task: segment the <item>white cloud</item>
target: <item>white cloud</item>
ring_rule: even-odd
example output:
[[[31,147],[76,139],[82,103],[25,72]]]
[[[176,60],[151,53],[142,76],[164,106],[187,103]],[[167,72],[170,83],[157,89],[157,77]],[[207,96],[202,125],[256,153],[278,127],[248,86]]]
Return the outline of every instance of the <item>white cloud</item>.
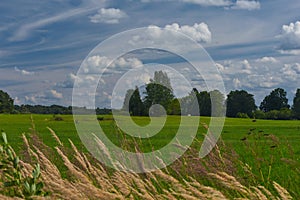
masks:
[[[226,69],[225,68],[222,64],[218,63],[215,63],[216,66],[219,71],[222,72]]]
[[[118,59],[114,60],[114,61],[104,56],[103,56],[95,55],[97,56],[92,56],[86,59],[82,66],[82,69],[85,74],[99,74],[105,72],[103,73],[113,72],[118,71],[116,70],[123,71],[132,68],[136,68],[142,65],[143,63],[139,59],[135,58],[126,58],[122,57]]]
[[[198,42],[204,42],[208,43],[212,41],[211,40],[212,35],[207,24],[202,22],[203,23],[196,23],[192,26],[185,25],[181,26],[179,24],[175,23],[174,23],[170,25],[166,25],[165,28],[168,29],[175,31],[181,32],[181,33],[185,34],[193,39]]]
[[[36,96],[25,96],[26,103],[35,104],[37,104]]]
[[[282,32],[280,36],[279,37],[281,40],[281,47],[283,50],[287,50],[300,49],[300,21],[298,21],[294,23],[290,23],[289,25],[283,25],[282,28]]]
[[[272,57],[263,57],[261,58],[256,60],[256,62],[263,63],[277,63],[278,61],[276,58]]]
[[[238,78],[234,78],[233,81],[233,85],[235,89],[239,89],[242,85],[240,80]]]
[[[228,0],[181,0],[184,2],[196,4],[206,6],[227,6],[231,4],[232,3]]]
[[[65,20],[72,17],[82,15],[88,13],[97,9],[99,9],[99,6],[103,5],[103,4],[102,0],[101,2],[99,1],[97,5],[89,5],[86,7],[74,9],[69,10],[65,12],[57,13],[51,16],[47,16],[47,17],[26,23],[23,23],[14,33],[9,39],[11,41],[22,41],[29,37],[32,33],[35,30],[45,26],[51,24],[55,23],[59,21]]]
[[[106,8],[101,8],[98,12],[98,13],[90,17],[90,21],[93,23],[99,23],[114,24],[118,24],[122,18],[124,18],[127,16],[125,12],[121,11],[120,9],[112,8],[104,9]]]
[[[16,67],[13,69],[17,72],[21,73],[23,75],[34,75],[35,73],[34,72],[30,72],[25,70],[22,70],[17,67]]]
[[[52,89],[51,91],[50,89],[50,93],[52,97],[58,99],[62,99],[63,97],[62,93],[57,92],[57,91]]]
[[[288,80],[292,80],[294,81],[298,80],[300,73],[300,65],[299,63],[296,63],[292,64],[285,64],[283,68],[281,70],[282,75],[283,73],[284,78]]]
[[[235,4],[230,8],[235,9],[240,9],[252,11],[250,10],[256,10],[260,9],[261,6],[259,1],[253,0],[237,0]]]
[[[223,7],[226,9],[246,10],[252,11],[253,10],[257,10],[261,8],[261,5],[259,1],[257,0],[178,0],[176,1],[187,3],[194,4],[202,6],[208,6]],[[157,2],[162,2],[173,1],[171,0],[142,0],[140,1],[144,3]]]
[[[184,35],[194,40],[193,45],[196,42],[210,43],[212,35],[206,23],[196,23],[192,26],[186,25],[181,25],[174,23],[164,27],[160,27],[153,25],[149,26],[140,33],[128,38],[128,43],[134,47],[139,46],[159,46],[163,47],[166,46],[171,49],[175,49],[179,52],[192,52],[194,47],[187,45],[186,41],[193,42],[184,37]]]

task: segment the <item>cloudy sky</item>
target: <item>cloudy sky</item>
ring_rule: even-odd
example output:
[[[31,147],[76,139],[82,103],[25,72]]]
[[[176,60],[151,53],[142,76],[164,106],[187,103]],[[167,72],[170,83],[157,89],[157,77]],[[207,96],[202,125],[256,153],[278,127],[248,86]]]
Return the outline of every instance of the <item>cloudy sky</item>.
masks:
[[[33,0],[8,0],[0,2],[0,89],[8,92],[15,100],[16,104],[49,104],[71,105],[72,87],[79,67],[88,54],[101,42],[113,35],[131,29],[145,27],[167,28],[181,32],[187,35],[203,46],[215,62],[223,78],[227,91],[238,89],[244,89],[255,95],[256,104],[259,105],[264,96],[277,87],[282,87],[288,92],[288,96],[291,101],[300,83],[299,79],[300,71],[300,1],[274,0],[270,1],[262,0],[109,0],[45,0],[41,1]],[[121,70],[129,66],[141,65],[150,60],[144,51],[139,57],[129,56],[117,61],[114,65],[114,70]],[[178,59],[160,59],[166,64],[175,65],[179,68],[186,69],[184,65],[180,65]],[[91,58],[93,62],[102,63],[108,62],[105,57],[95,56]],[[99,101],[102,106],[107,106],[107,101]],[[93,80],[92,75],[88,80]],[[103,91],[109,97],[110,95]]]

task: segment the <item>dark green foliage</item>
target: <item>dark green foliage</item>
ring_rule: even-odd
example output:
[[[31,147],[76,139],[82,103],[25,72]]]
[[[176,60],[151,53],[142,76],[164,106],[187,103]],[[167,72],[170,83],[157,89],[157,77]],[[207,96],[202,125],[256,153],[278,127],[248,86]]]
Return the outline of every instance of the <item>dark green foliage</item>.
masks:
[[[130,115],[135,116],[140,116],[144,115],[144,105],[141,99],[140,94],[138,87],[136,87],[135,90],[129,89],[126,94],[123,106],[123,110],[129,111]]]
[[[8,95],[9,94],[1,90],[0,91],[0,113],[10,113],[12,112],[14,108],[13,104],[14,102],[12,98]]]
[[[237,90],[235,91],[231,91],[227,96],[227,114],[225,114],[229,117],[236,117],[239,112],[247,114],[251,118],[253,113],[256,109],[255,101],[253,95],[243,90]]]
[[[168,108],[168,114],[173,115],[180,115],[181,113],[181,108],[180,103],[178,99],[173,99]]]
[[[241,112],[237,113],[237,116],[235,117],[240,118],[249,118],[249,117],[246,113],[242,113]]]
[[[265,97],[263,101],[261,102],[260,109],[265,112],[268,112],[274,110],[280,110],[283,108],[287,108],[291,107],[288,104],[288,100],[286,96],[287,94],[285,90],[281,88],[276,88],[278,89],[273,90],[269,95]]]
[[[24,177],[23,173],[19,158],[15,153],[12,147],[8,143],[6,134],[2,131],[2,143],[0,147],[0,171],[2,175],[1,178],[1,182],[3,182],[3,188],[0,192],[7,196],[15,197],[19,197],[27,199],[31,199],[32,196],[44,196],[48,194],[43,190],[44,183],[38,180],[41,176],[40,171],[40,167],[38,163],[32,171],[32,177]]]
[[[293,106],[292,108],[293,114],[296,119],[300,119],[300,89],[297,89],[295,96],[293,100]]]
[[[197,99],[199,104],[200,114],[202,116],[211,116],[211,100],[210,95],[207,91],[203,91],[197,94]]]
[[[209,93],[211,101],[212,109],[211,107],[211,112],[213,116],[223,116],[223,114],[225,111],[225,105],[224,107],[225,100],[224,96],[221,92],[217,90],[214,90],[210,92]]]
[[[170,80],[166,73],[161,71],[156,71],[154,75],[154,79],[149,81],[151,82],[150,83],[146,85],[146,89],[144,102],[146,114],[149,110],[152,105],[158,104],[162,106],[166,109],[167,111],[169,106],[173,100],[174,99],[173,90],[172,91]]]
[[[260,110],[256,110],[255,112],[254,110],[253,117],[253,118],[258,119],[265,119],[265,113],[264,112]]]
[[[189,93],[189,95],[180,99],[181,104],[182,108],[182,113],[180,114],[186,115],[190,115],[195,116],[199,115],[199,105],[198,101],[197,96],[199,93],[197,89],[196,88],[192,88],[194,89]]]

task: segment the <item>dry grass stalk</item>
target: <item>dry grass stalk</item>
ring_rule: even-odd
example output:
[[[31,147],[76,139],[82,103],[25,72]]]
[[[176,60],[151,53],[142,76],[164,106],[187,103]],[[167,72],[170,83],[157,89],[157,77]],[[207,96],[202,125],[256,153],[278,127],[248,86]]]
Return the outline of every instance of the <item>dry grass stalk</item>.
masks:
[[[287,190],[278,184],[277,182],[273,181],[273,185],[274,187],[277,191],[282,200],[288,200],[293,199]]]
[[[56,134],[51,128],[47,127],[47,128],[50,132],[52,136],[57,142],[60,146],[63,146],[63,144],[59,138]]]

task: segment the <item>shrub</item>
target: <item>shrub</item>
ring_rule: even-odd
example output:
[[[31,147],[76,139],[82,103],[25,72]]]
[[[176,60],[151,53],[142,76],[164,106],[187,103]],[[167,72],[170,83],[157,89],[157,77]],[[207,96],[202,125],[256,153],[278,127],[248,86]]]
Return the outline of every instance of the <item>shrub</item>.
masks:
[[[245,113],[238,112],[236,117],[239,118],[249,118],[249,116]]]
[[[15,197],[19,197],[23,198],[28,199],[33,196],[39,195],[40,196],[44,196],[48,194],[42,190],[44,185],[43,182],[39,181],[40,175],[40,165],[36,164],[32,172],[32,177],[24,175],[23,167],[20,163],[19,157],[15,153],[12,147],[8,143],[6,133],[2,132],[2,144],[0,147],[0,171],[2,175],[1,180],[3,183],[3,187],[0,192],[8,196]]]
[[[284,108],[280,110],[278,114],[278,119],[287,120],[292,118],[292,111],[291,110],[287,108]]]
[[[265,117],[265,113],[264,112],[260,110],[256,110],[255,112],[254,110],[253,117],[256,119],[264,119]]]
[[[265,113],[265,119],[278,119],[279,113],[279,111],[277,110],[272,110],[270,111]]]
[[[104,119],[104,117],[99,117],[101,116],[97,117],[98,122],[99,121],[103,121]]]

